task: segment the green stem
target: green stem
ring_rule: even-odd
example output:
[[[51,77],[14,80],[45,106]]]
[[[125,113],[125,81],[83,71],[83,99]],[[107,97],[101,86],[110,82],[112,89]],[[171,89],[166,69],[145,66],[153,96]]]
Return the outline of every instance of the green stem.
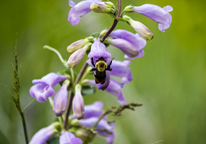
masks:
[[[72,78],[72,82],[71,82],[73,85],[74,81],[74,73],[73,68],[70,68]]]
[[[26,110],[35,100],[35,98],[33,98],[33,99],[25,108],[24,107],[22,111],[23,113],[25,109]]]

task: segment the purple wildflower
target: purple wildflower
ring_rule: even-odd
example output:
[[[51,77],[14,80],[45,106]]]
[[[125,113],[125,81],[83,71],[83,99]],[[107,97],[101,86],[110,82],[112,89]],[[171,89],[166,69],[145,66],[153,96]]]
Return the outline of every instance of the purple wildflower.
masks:
[[[82,144],[82,140],[80,138],[76,137],[75,136],[73,133],[66,131],[62,131],[62,135],[60,135],[60,144]]]
[[[67,88],[69,84],[69,82],[67,79],[63,84],[61,88],[56,94],[54,98],[53,109],[57,117],[58,116],[62,116],[62,115],[66,109],[68,99],[68,95]]]
[[[73,110],[74,114],[77,119],[81,119],[84,118],[85,111],[84,110],[84,100],[81,93],[81,85],[77,84],[75,87],[75,94],[72,105],[73,106]]]
[[[88,58],[92,58],[94,59],[94,63],[96,63],[97,60],[101,57],[103,57],[106,61],[108,65],[110,63],[109,58],[111,58],[111,54],[106,50],[106,46],[99,40],[101,39],[94,39],[94,43],[92,44],[90,54],[89,52]],[[89,65],[93,67],[94,66],[90,65],[92,63],[88,63]]]
[[[113,42],[109,43],[112,44],[114,46],[119,48],[125,53],[126,57],[126,58],[133,59],[137,58],[142,57],[144,53],[142,49],[144,48],[146,44],[146,40],[143,39],[138,33],[134,34],[128,31],[119,29],[120,30],[116,30],[111,33],[111,37],[114,39]],[[115,42],[116,39],[116,44]]]
[[[94,102],[94,103],[90,105],[86,105],[84,108],[85,110],[85,114],[84,119],[87,119],[93,117],[99,117],[105,112],[101,109],[103,108],[103,103],[101,101],[98,101]],[[105,118],[107,119],[106,115]]]
[[[43,128],[40,130],[34,135],[29,143],[30,144],[45,144],[46,142],[51,136],[57,132],[56,128],[59,126],[59,123],[55,122],[57,123],[54,123],[47,127]]]
[[[85,118],[80,120],[79,119],[79,124],[84,126],[92,128],[94,124],[98,121],[99,117],[103,114],[102,106],[103,108],[103,103],[98,101],[90,105],[85,106]],[[104,118],[100,120],[97,126],[97,130],[98,134],[103,135],[101,136],[107,137],[107,143],[109,144],[113,143],[114,139],[114,133],[113,129],[114,127],[114,123],[108,124],[107,120],[107,116],[104,117]]]
[[[73,1],[69,0],[71,1],[69,3],[72,8],[71,9],[68,16],[68,21],[70,21],[70,22],[73,26],[78,24],[80,21],[81,17],[85,15],[89,12],[93,10],[90,9],[91,4],[94,3],[99,4],[103,4],[105,3],[98,0],[90,0],[82,1],[77,4],[76,5]]]
[[[50,73],[40,79],[36,79],[31,82],[34,84],[36,84],[30,88],[30,94],[31,96],[36,98],[38,102],[46,102],[46,98],[49,97],[50,97],[55,94],[55,92],[52,87],[53,87],[60,82],[64,80],[69,77],[66,75],[59,75],[55,73]]]
[[[164,30],[169,28],[172,21],[172,16],[168,13],[170,12],[174,9],[170,6],[166,6],[162,8],[156,5],[150,4],[145,4],[141,6],[136,6],[131,10],[135,10],[134,11],[150,18],[156,22],[159,23],[158,27],[160,31],[165,32],[163,31],[166,31]]]
[[[128,83],[132,80],[132,76],[130,68],[127,66],[131,64],[131,62],[127,60],[123,61],[123,62],[115,60],[114,59],[111,66],[112,72],[111,70],[110,74],[115,76],[122,77],[122,82],[124,83]]]
[[[122,93],[122,90],[121,90],[124,85],[123,83],[120,83],[112,79],[111,79],[109,84],[107,88],[105,90],[113,95],[117,96],[118,102],[123,105],[127,104],[126,103],[126,101]],[[87,80],[87,82],[91,85],[96,86],[95,81],[93,80]]]

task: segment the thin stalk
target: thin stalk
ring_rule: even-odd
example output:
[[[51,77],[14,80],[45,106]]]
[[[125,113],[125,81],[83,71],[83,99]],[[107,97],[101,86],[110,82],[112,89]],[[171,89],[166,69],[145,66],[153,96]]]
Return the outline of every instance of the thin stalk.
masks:
[[[121,0],[118,0],[118,10],[117,15],[115,12],[116,17],[115,18],[112,26],[102,38],[102,42],[105,40],[114,29],[116,26],[118,22],[117,18],[120,16],[121,10]]]
[[[43,48],[49,49],[50,50],[56,53],[61,61],[62,62],[64,62],[65,61],[59,52],[60,51],[58,51],[54,48],[51,47],[47,45],[46,44]]]
[[[20,81],[19,77],[18,64],[17,49],[17,45],[15,48],[15,60],[13,72],[14,78],[14,87],[13,87],[16,94],[16,95],[15,97],[12,93],[11,96],[20,115],[22,122],[24,134],[26,144],[28,144],[29,143],[27,131],[26,123],[24,114],[20,104],[20,98],[19,94],[20,88]]]
[[[85,62],[77,77],[75,81],[73,86],[74,86],[79,82],[83,75],[88,65],[86,62]]]
[[[72,78],[72,82],[71,82],[73,85],[74,81],[74,73],[73,68],[70,68]]]
[[[24,107],[22,111],[23,113],[35,100],[35,98],[33,98],[33,99],[26,107],[25,105],[25,109]]]
[[[71,91],[70,90],[69,101],[69,102],[67,106],[65,116],[63,128],[66,130],[67,129],[68,119],[70,112],[71,108],[74,95],[75,94]]]
[[[68,125],[67,127],[68,123],[68,118],[71,110],[73,98],[74,98],[74,94],[72,90],[71,89],[69,96],[69,102],[66,109],[65,117],[64,122],[64,126],[63,124],[64,129],[67,129]],[[74,88],[75,86],[78,82],[79,82],[83,75],[88,65],[86,62],[85,62],[76,79],[73,85]]]

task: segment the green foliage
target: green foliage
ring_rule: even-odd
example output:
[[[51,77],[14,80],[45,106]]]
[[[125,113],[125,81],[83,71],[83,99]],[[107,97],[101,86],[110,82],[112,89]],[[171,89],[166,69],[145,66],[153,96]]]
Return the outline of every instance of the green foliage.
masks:
[[[49,144],[59,144],[59,136],[57,135],[56,135],[52,136],[52,137],[48,139],[46,143]]]
[[[92,86],[82,86],[81,92],[83,96],[94,94],[96,91],[96,87]]]

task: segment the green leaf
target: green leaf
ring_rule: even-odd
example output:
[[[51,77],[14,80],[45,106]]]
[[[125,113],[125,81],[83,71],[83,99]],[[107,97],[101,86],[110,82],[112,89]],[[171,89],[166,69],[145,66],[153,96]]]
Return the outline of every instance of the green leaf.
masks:
[[[48,139],[46,143],[49,144],[59,144],[59,136],[57,135],[56,135],[52,136],[52,137]]]
[[[95,86],[90,86],[86,85],[88,86],[82,86],[82,90],[81,91],[82,95],[88,95],[93,94],[97,91],[96,90]]]

